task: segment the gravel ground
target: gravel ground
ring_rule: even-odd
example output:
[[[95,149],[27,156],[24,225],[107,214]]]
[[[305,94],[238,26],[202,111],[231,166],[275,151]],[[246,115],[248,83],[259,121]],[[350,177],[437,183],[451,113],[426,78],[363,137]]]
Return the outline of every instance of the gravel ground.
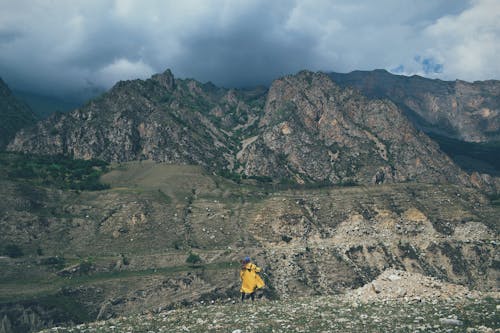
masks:
[[[400,301],[396,300],[380,302],[364,303],[347,301],[341,296],[318,296],[285,301],[260,301],[220,305],[216,304],[204,305],[196,305],[191,307],[127,317],[123,317],[65,328],[59,327],[48,329],[41,332],[143,332],[147,333],[172,332],[229,332],[234,333],[257,332],[500,332],[499,299],[490,298],[478,299],[459,299],[444,301]]]

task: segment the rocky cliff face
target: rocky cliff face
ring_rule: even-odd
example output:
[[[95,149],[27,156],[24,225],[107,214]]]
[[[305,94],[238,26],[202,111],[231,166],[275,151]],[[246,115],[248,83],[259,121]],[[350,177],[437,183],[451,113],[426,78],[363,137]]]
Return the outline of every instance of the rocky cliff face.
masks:
[[[369,99],[351,89],[340,88],[325,75],[306,71],[276,80],[266,97],[264,90],[242,91],[228,90],[190,80],[175,80],[170,71],[145,80],[121,82],[100,98],[69,114],[55,116],[38,124],[34,129],[21,131],[9,146],[9,150],[51,154],[63,154],[85,159],[97,158],[109,161],[125,161],[147,159],[172,163],[197,164],[213,170],[227,170],[249,176],[265,176],[280,180],[301,183],[377,183],[410,181],[466,183],[465,176],[437,147],[431,140],[414,128],[397,106],[386,100]]]
[[[33,152],[43,154],[62,154],[86,159],[93,158],[116,162],[145,159],[181,164],[198,164],[210,168],[223,169],[233,164],[237,141],[232,131],[249,126],[255,117],[264,90],[240,91],[221,89],[209,84],[201,84],[192,80],[176,80],[168,70],[162,74],[156,75],[145,81],[140,80],[120,82],[100,98],[90,101],[87,105],[68,114],[51,116],[48,120],[38,123],[35,129],[22,131],[9,146],[9,150]]]
[[[4,149],[9,142],[9,141],[13,139],[17,131],[24,127],[32,125],[36,122],[36,117],[27,105],[16,99],[7,85],[0,78],[0,150]]]
[[[247,175],[263,175],[275,178],[293,179],[299,183],[311,182],[344,183],[368,183],[401,182],[412,180],[427,182],[443,181],[464,182],[465,176],[438,148],[428,137],[416,130],[396,105],[386,100],[368,99],[352,89],[341,88],[331,81],[327,75],[303,71],[295,76],[288,76],[275,81],[269,91],[264,112],[259,124],[259,132],[240,154],[239,159]]]
[[[500,80],[479,81],[471,83],[458,80],[453,82],[428,79],[416,75],[411,77],[393,75],[384,70],[376,70],[374,71],[355,71],[347,74],[331,73],[330,77],[339,84],[356,88],[366,95],[387,98],[391,100],[403,109],[420,128],[427,131],[470,142],[488,142],[500,140]]]

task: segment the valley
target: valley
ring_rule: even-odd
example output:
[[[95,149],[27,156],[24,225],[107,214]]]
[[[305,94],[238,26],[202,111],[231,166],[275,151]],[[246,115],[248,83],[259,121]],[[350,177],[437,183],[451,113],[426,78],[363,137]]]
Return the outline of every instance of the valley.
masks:
[[[342,294],[371,281],[389,267],[420,273],[485,291],[495,289],[498,281],[498,222],[500,206],[478,190],[455,185],[411,183],[377,185],[309,187],[258,182],[252,179],[236,182],[208,173],[198,166],[172,165],[150,161],[137,161],[110,165],[99,181],[110,186],[98,191],[63,189],[52,186],[31,185],[25,180],[2,180],[1,203],[4,214],[0,221],[2,230],[1,243],[16,245],[22,250],[22,257],[1,257],[0,296],[3,325],[13,326],[16,318],[24,318],[25,323],[41,329],[48,324],[66,324],[131,314],[152,309],[167,309],[201,302],[231,302],[239,296],[239,259],[250,254],[265,270],[268,287],[263,295],[267,299],[286,299],[293,295],[309,296]],[[198,255],[202,261],[193,265],[185,261],[191,253]]]

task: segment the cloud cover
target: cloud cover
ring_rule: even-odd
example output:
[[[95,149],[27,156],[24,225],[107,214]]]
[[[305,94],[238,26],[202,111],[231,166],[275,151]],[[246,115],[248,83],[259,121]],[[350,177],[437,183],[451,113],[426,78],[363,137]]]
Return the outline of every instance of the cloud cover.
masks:
[[[449,80],[460,79],[469,80],[500,79],[500,63],[496,59],[500,51],[500,0],[436,0],[432,1],[398,0],[361,1],[339,0],[270,1],[266,0],[186,0],[180,1],[142,0],[18,0],[0,2],[0,76],[14,88],[53,94],[72,93],[95,87],[109,87],[119,80],[147,77],[170,67],[176,76],[191,77],[229,87],[239,87],[267,84],[276,77],[304,69],[343,72],[384,68],[400,74],[416,74]]]

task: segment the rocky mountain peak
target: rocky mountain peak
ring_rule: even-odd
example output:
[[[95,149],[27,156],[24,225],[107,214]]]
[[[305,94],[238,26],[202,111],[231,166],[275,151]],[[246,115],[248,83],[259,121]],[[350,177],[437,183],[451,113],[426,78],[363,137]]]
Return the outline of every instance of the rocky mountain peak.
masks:
[[[303,71],[293,76],[286,76],[274,82],[269,91],[263,116],[259,124],[261,130],[260,135],[245,147],[245,152],[240,153],[240,163],[245,165],[244,172],[248,175],[262,175],[274,178],[291,178],[298,182],[361,183],[398,182],[412,180],[429,182],[442,181],[466,182],[466,177],[438,148],[430,139],[415,129],[399,108],[388,100],[369,99],[350,88],[341,88],[325,74]]]
[[[151,80],[158,82],[162,86],[169,90],[172,90],[175,86],[175,79],[170,69],[166,69],[163,73],[159,74],[156,74],[151,77]]]
[[[8,149],[46,154],[63,154],[83,158],[98,158],[110,161],[124,161],[147,159],[172,163],[198,164],[213,170],[236,172],[248,176],[266,176],[278,181],[290,181],[298,183],[331,183],[335,184],[399,182],[410,181],[467,183],[465,174],[446,157],[430,139],[416,129],[398,107],[390,101],[365,97],[356,90],[339,86],[325,73],[304,71],[275,80],[266,95],[264,90],[245,91],[229,90],[191,80],[175,80],[170,70],[144,81],[137,80],[118,83],[111,91],[73,113],[39,123],[36,129],[18,134]]]

